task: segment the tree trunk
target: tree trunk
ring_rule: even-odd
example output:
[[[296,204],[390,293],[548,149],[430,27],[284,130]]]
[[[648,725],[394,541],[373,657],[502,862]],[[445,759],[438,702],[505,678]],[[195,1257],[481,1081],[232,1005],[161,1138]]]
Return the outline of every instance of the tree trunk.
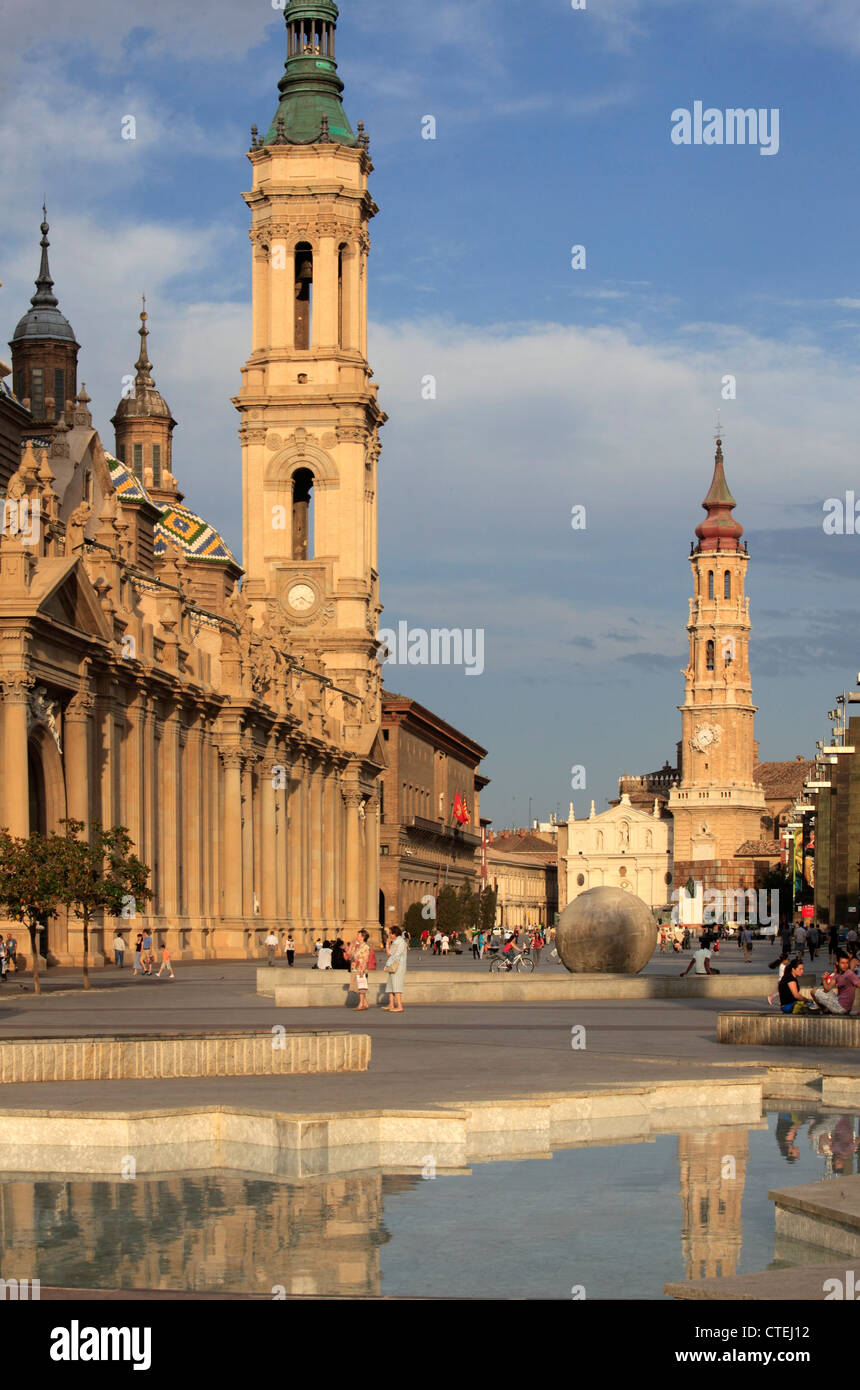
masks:
[[[38,995],[41,991],[39,972],[39,956],[37,944],[37,929],[35,926],[28,924],[32,955],[32,970],[34,986],[34,993]]]
[[[89,976],[88,950],[89,942],[89,917],[86,913],[83,918],[83,971],[84,989],[90,989],[91,987]]]

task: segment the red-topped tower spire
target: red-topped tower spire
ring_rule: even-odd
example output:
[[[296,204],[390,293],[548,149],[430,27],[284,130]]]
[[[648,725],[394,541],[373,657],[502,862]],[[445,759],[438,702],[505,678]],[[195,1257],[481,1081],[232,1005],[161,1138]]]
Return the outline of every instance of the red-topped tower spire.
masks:
[[[710,488],[702,504],[707,516],[696,529],[699,551],[739,551],[741,547],[740,541],[744,528],[731,514],[737,504],[729,488],[725,477],[722,447],[722,428],[718,425],[717,433],[714,472]]]

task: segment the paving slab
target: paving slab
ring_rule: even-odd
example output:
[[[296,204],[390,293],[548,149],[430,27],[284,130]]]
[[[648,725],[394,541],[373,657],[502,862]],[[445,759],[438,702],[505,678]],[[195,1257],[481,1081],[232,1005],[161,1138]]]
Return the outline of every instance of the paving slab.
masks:
[[[827,1280],[844,1282],[851,1272],[843,1263],[830,1263],[772,1270],[717,1278],[671,1282],[664,1285],[664,1293],[677,1300],[694,1301],[747,1301],[798,1302],[825,1301],[832,1296],[833,1286],[827,1287]],[[724,1343],[714,1341],[711,1348],[724,1347]]]

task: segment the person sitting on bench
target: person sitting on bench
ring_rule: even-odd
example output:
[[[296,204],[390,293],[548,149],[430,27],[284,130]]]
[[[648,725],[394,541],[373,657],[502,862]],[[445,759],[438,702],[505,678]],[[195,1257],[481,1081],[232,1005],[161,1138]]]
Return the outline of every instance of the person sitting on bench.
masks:
[[[815,1007],[808,999],[804,999],[800,991],[798,982],[803,974],[803,962],[796,956],[788,964],[779,982],[778,991],[781,1011],[786,1014],[798,1014],[813,1011]]]
[[[711,966],[710,961],[712,952],[707,943],[708,938],[704,936],[700,940],[699,949],[694,952],[686,970],[681,973],[681,979],[685,977],[694,966],[696,975],[703,975],[720,974],[719,970]]]
[[[860,997],[857,992],[860,987],[860,979],[849,966],[849,957],[843,952],[838,952],[835,977],[824,975],[822,987],[813,992],[813,997],[822,1009],[832,1014],[849,1015]]]

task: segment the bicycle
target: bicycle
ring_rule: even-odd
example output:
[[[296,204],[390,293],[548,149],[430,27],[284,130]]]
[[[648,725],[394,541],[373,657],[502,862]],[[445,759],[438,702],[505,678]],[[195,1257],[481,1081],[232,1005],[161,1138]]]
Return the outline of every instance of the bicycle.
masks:
[[[507,973],[515,970],[519,973],[533,973],[535,966],[534,961],[531,957],[526,947],[523,951],[511,953],[507,956],[501,954],[492,960],[489,968],[491,973]]]

